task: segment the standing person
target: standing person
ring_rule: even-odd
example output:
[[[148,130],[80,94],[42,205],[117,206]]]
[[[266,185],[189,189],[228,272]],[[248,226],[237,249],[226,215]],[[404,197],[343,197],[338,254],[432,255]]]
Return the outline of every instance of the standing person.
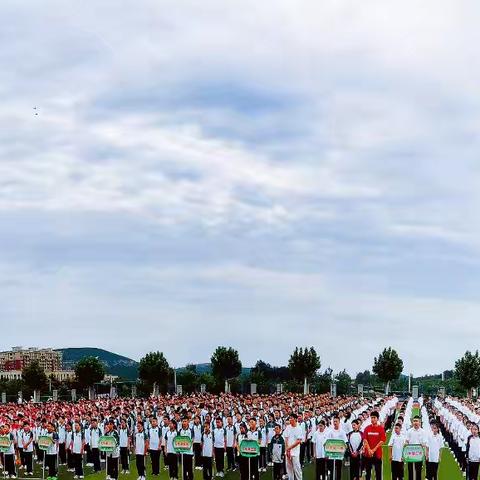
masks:
[[[274,428],[274,434],[270,441],[269,446],[269,457],[273,464],[273,480],[281,480],[283,475],[283,465],[285,454],[285,441],[281,433],[281,427],[277,424]]]
[[[135,447],[136,464],[138,475],[137,480],[145,480],[145,457],[149,449],[149,442],[148,437],[144,429],[143,422],[139,421],[137,424],[135,436],[134,435],[135,441],[134,449]]]
[[[389,457],[391,464],[392,480],[403,480],[404,476],[403,450],[406,442],[406,438],[402,431],[402,424],[397,422],[394,427],[394,431],[391,436],[388,444],[389,448]]]
[[[251,418],[249,424],[249,428],[247,432],[247,439],[250,440],[256,441],[260,447],[261,441],[261,432],[257,429],[256,420],[253,418]],[[250,477],[248,480],[254,479],[259,480],[259,454],[248,458],[249,465],[250,469]]]
[[[265,420],[264,418],[260,418],[259,423],[259,431],[261,435],[260,442],[259,468],[259,472],[266,472],[267,460],[267,432]]]
[[[359,431],[360,427],[360,422],[357,420],[353,420],[351,423],[352,430],[347,434],[347,442],[348,450],[350,458],[350,480],[359,480],[360,478],[361,455],[363,447],[363,434]]]
[[[204,430],[202,434],[202,462],[203,476],[203,480],[212,480],[212,475],[213,441],[213,434],[210,428],[210,422],[206,421],[204,424]]]
[[[347,443],[347,437],[343,428],[340,423],[340,419],[338,415],[334,415],[333,419],[333,423],[332,427],[328,431],[327,436],[327,440],[333,439],[334,440],[340,440]],[[328,460],[329,468],[331,472],[335,471],[335,480],[341,480],[342,472],[343,459],[341,460]]]
[[[66,449],[67,471],[69,472],[73,472],[75,471],[75,467],[73,453],[71,449],[72,440],[73,436],[72,425],[70,422],[66,422],[65,443]]]
[[[214,447],[215,462],[216,470],[216,476],[223,477],[224,475],[224,459],[226,447],[226,431],[220,418],[217,418],[215,422],[215,427],[213,431]]]
[[[119,434],[120,458],[121,466],[122,470],[122,474],[129,474],[129,454],[131,446],[131,440],[126,420],[123,418],[120,423]]]
[[[26,475],[33,476],[33,452],[34,448],[33,441],[33,433],[30,428],[29,422],[25,422],[23,427],[21,440],[22,444],[24,465],[26,470]]]
[[[58,435],[56,431],[52,422],[47,423],[47,432],[46,436],[51,437],[51,444],[45,452],[45,465],[48,469],[48,477],[52,479],[57,477],[57,466],[58,444]]]
[[[375,480],[382,480],[382,447],[386,440],[386,436],[384,428],[379,422],[379,413],[376,411],[371,411],[370,418],[371,423],[365,429],[363,433],[363,458],[365,463],[366,473],[366,480],[370,480],[372,468],[375,470]]]
[[[23,452],[23,440],[22,442],[23,434],[23,424],[20,425],[18,425],[15,433],[16,439],[16,443],[18,452],[18,456],[20,460],[19,470],[23,470],[25,463]]]
[[[438,474],[438,470],[440,461],[441,453],[441,449],[444,444],[444,440],[442,434],[440,433],[438,424],[436,422],[432,422],[430,426],[431,426],[431,431],[427,438],[427,449],[426,480],[437,480]]]
[[[4,466],[3,464],[4,471],[7,476],[12,479],[16,478],[15,463],[15,436],[8,426],[5,425],[3,428],[2,433],[3,436],[8,436],[10,439],[10,444],[9,449],[3,454]]]
[[[166,450],[167,459],[169,470],[169,474],[170,480],[178,479],[178,460],[176,452],[174,448],[174,439],[177,435],[177,423],[173,418],[170,422],[169,430],[167,432],[165,436]]]
[[[103,434],[98,426],[98,421],[94,418],[91,423],[91,427],[89,429],[89,442],[91,453],[91,458],[93,465],[94,471],[95,473],[101,471],[100,452],[98,447],[100,436]]]
[[[300,454],[300,446],[303,440],[302,430],[297,423],[297,416],[295,413],[291,413],[289,419],[289,423],[286,427],[283,435],[285,439],[286,455],[286,467],[288,478],[290,480],[302,480],[302,471],[299,458]]]
[[[106,458],[107,476],[112,480],[118,480],[120,450],[119,443],[119,434],[116,429],[115,423],[113,420],[109,420],[105,426],[105,435],[113,438],[115,442],[115,448],[110,452],[106,452]]]
[[[316,431],[313,433],[312,440],[313,455],[315,459],[316,473],[316,480],[326,480],[327,476],[327,460],[324,447],[327,437],[328,432],[326,429],[325,421],[321,419],[318,423]]]
[[[227,418],[227,424],[225,428],[226,444],[227,468],[227,470],[232,471],[236,470],[235,463],[235,455],[234,451],[236,434],[236,429],[233,423],[233,419],[230,414]]]
[[[59,438],[59,465],[65,465],[67,461],[66,456],[66,433],[65,418],[61,416],[59,419],[57,431]]]
[[[74,425],[74,430],[71,437],[71,442],[69,448],[73,457],[74,469],[74,479],[84,479],[83,464],[83,455],[85,447],[85,438],[84,433],[82,430],[81,425],[77,420]]]
[[[202,470],[202,465],[201,461],[202,457],[202,438],[203,428],[200,421],[200,418],[197,414],[194,418],[192,429],[193,431],[193,449],[195,461],[195,470]]]
[[[480,445],[479,428],[477,424],[473,424],[471,428],[471,435],[467,438],[466,453],[466,458],[468,467],[467,469],[468,475],[467,480],[477,480],[478,476],[480,461]]]
[[[417,444],[421,445],[425,450],[426,446],[426,436],[425,432],[421,427],[421,418],[417,415],[412,418],[412,427],[407,431],[406,438],[406,444]],[[415,479],[420,480],[422,473],[423,462],[417,462],[413,463],[408,463],[408,480],[414,480],[414,469],[415,471]]]
[[[161,438],[161,430],[158,424],[157,418],[152,417],[148,431],[149,443],[149,450],[151,462],[152,472],[152,476],[158,476],[160,473],[160,460]]]
[[[182,480],[193,480],[193,431],[190,427],[188,417],[183,417],[181,427],[178,435],[188,437],[192,440],[192,448],[187,452],[181,454],[183,458],[182,461]]]
[[[237,458],[239,466],[240,476],[240,480],[248,480],[248,459],[240,454],[240,449],[242,441],[247,439],[247,428],[245,423],[239,423],[239,432],[236,437]]]

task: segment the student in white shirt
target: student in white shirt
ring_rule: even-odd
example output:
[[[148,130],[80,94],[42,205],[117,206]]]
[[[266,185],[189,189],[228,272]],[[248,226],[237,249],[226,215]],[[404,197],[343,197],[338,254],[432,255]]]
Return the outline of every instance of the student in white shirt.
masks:
[[[24,464],[26,471],[26,475],[33,476],[33,433],[30,428],[29,424],[25,421],[22,431],[21,439],[23,451],[23,458]]]
[[[129,474],[129,461],[130,441],[130,437],[128,427],[125,419],[122,419],[120,423],[119,434],[120,459],[120,461],[122,470],[122,474]]]
[[[285,439],[286,457],[286,469],[289,480],[302,480],[302,471],[300,461],[300,446],[303,440],[302,430],[297,423],[297,415],[293,413],[290,416],[289,423],[285,429],[283,435]]]
[[[363,447],[363,438],[362,434],[359,430],[360,426],[360,421],[356,420],[352,420],[350,424],[351,430],[347,435],[347,445],[350,458],[350,480],[359,480],[360,476],[360,467],[361,454]]]
[[[389,457],[391,464],[392,480],[403,480],[404,476],[403,450],[406,442],[406,438],[402,431],[402,424],[398,422],[394,426],[394,431],[391,436],[388,444],[389,450]]]
[[[149,445],[148,436],[144,430],[143,422],[139,421],[137,424],[135,436],[135,447],[136,463],[138,474],[139,475],[137,480],[145,480],[145,456],[149,449]]]
[[[426,436],[425,432],[421,427],[421,420],[419,416],[414,416],[412,422],[412,427],[407,431],[406,438],[406,443],[411,445],[416,444],[422,445],[426,449]],[[417,462],[413,463],[408,463],[408,476],[409,480],[414,480],[414,468],[415,470],[415,477],[417,480],[421,478],[422,472],[423,462]]]
[[[215,428],[213,429],[214,449],[215,461],[217,476],[224,477],[224,460],[226,445],[226,432],[221,419],[217,418],[215,421]]]
[[[439,431],[438,425],[435,421],[430,424],[431,432],[427,435],[426,468],[426,480],[437,480],[441,449],[444,444],[444,440],[442,435]]]
[[[202,458],[203,480],[212,480],[212,471],[213,443],[213,434],[210,427],[210,422],[206,421],[204,425],[204,430],[202,434]]]
[[[161,436],[161,429],[158,425],[158,420],[153,416],[148,430],[149,444],[149,450],[151,462],[152,474],[154,476],[158,476],[160,473],[160,462]]]
[[[317,426],[317,428],[312,437],[312,441],[313,455],[316,460],[316,480],[326,480],[327,470],[327,460],[325,454],[324,446],[327,439],[327,432],[324,420],[320,420]]]
[[[330,439],[341,440],[346,443],[347,441],[347,437],[344,430],[340,424],[340,419],[338,415],[333,416],[333,425],[328,431],[327,436],[327,440]],[[336,479],[332,480],[341,480],[343,460],[329,460],[328,463],[330,472],[333,472],[335,466],[335,473]]]
[[[74,430],[71,437],[71,442],[69,448],[73,457],[75,475],[74,476],[75,479],[84,479],[83,464],[83,454],[85,446],[85,438],[81,426],[77,421],[74,425]]]
[[[173,443],[174,439],[177,435],[177,425],[176,421],[172,419],[170,422],[169,430],[165,433],[165,441],[167,458],[169,473],[170,480],[178,479],[178,460],[176,452]]]
[[[480,461],[480,445],[479,428],[477,424],[473,424],[471,428],[471,435],[467,438],[466,453],[466,458],[468,466],[468,480],[477,480],[478,476]]]
[[[189,451],[182,454],[182,480],[193,480],[193,447]],[[181,428],[178,433],[181,436],[188,437],[193,440],[193,431],[190,427],[188,418],[184,417],[182,420]]]

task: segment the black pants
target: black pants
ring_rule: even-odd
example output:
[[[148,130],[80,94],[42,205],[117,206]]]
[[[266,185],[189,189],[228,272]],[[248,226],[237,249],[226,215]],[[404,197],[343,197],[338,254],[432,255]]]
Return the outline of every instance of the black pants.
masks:
[[[128,447],[120,447],[120,456],[122,471],[128,471],[129,469],[129,456]]]
[[[140,477],[144,477],[145,475],[145,456],[143,455],[138,455],[137,453],[136,458],[136,465],[139,478]]]
[[[225,452],[224,448],[220,448],[214,447],[215,462],[217,474],[219,472],[223,472],[224,470],[224,452]]]
[[[247,458],[247,470],[248,468],[248,462],[250,462],[250,476],[249,480],[253,478],[256,480],[259,480],[259,457],[257,456],[258,457],[253,457]]]
[[[305,444],[303,441],[300,445],[300,456],[299,458],[301,466],[303,467],[305,459]]]
[[[23,450],[23,448],[18,448],[18,453],[20,460],[21,465],[24,466],[25,464]]]
[[[266,468],[267,465],[266,460],[267,462],[266,453],[266,447],[260,447],[259,466],[260,469]]]
[[[65,443],[59,443],[59,461],[60,465],[65,465],[66,463],[66,447]]]
[[[240,480],[252,480],[247,478],[249,473],[248,468],[248,458],[242,456],[238,456],[238,460],[240,473]]]
[[[342,460],[329,460],[328,463],[328,467],[331,473],[331,477],[335,480],[341,480],[342,472],[342,464],[343,464]],[[335,467],[335,478],[333,477],[334,465]]]
[[[97,448],[92,448],[91,451],[92,460],[93,464],[94,472],[98,472],[101,471],[100,454],[99,449]]]
[[[426,465],[426,479],[429,480],[437,480],[439,464],[436,462],[427,462]]]
[[[282,479],[283,471],[283,463],[275,463],[277,462],[273,463],[273,479],[276,480],[280,480]]]
[[[422,479],[421,478],[423,463],[424,462],[416,462],[414,463],[409,463],[408,466],[408,478],[409,480],[413,480],[414,478],[414,469],[416,473],[416,480]]]
[[[364,457],[363,459],[365,467],[366,473],[366,480],[371,480],[371,474],[372,468],[373,468],[375,472],[375,476],[376,480],[381,480],[382,478],[382,461],[381,459],[374,456],[375,457]]]
[[[178,461],[176,453],[168,453],[167,456],[169,471],[169,475],[170,479],[174,478],[178,478]]]
[[[203,479],[206,480],[211,480],[212,478],[212,457],[207,457],[203,456],[202,458],[203,474]]]
[[[355,456],[350,455],[350,480],[358,480],[360,477],[360,462],[361,458],[359,455],[354,457]]]
[[[326,480],[327,463],[327,459],[325,458],[316,458],[316,480]]]
[[[159,475],[160,471],[160,450],[150,450],[150,454],[152,470],[152,474],[155,475]]]
[[[201,443],[193,443],[193,449],[195,461],[195,467],[201,467],[202,465],[202,450]]]
[[[24,451],[23,454],[23,465],[25,466],[27,473],[29,473],[33,471],[33,452]]]
[[[46,454],[45,457],[45,465],[48,469],[48,476],[51,477],[56,477],[57,473],[57,455],[50,454]]]
[[[109,475],[111,479],[118,479],[118,469],[119,461],[118,457],[114,457],[108,456],[106,458],[106,463],[107,475]]]
[[[183,462],[182,471],[182,480],[193,480],[193,455],[182,454],[182,464]]]
[[[468,474],[467,479],[470,480],[477,480],[478,478],[479,467],[480,463],[478,462],[469,462],[468,465]]]
[[[79,453],[73,453],[72,455],[73,465],[74,463],[75,475],[78,476],[82,476],[84,475],[83,468],[83,455]]]
[[[85,448],[86,454],[86,463],[89,464],[93,464],[92,451],[92,450],[89,444],[86,444]]]
[[[70,470],[74,469],[75,467],[73,454],[71,450],[69,449],[66,450],[67,468]]]
[[[310,463],[312,455],[312,443],[310,439],[306,440],[306,449],[305,454],[306,460],[309,464]]]
[[[392,480],[403,480],[404,476],[404,466],[403,462],[399,461],[393,461],[392,459],[391,466],[392,476]]]
[[[227,467],[230,471],[231,470],[235,469],[235,461],[234,448],[232,447],[228,447],[226,448],[227,462]]]
[[[4,466],[5,472],[9,475],[15,475],[15,455],[13,454],[4,454]]]

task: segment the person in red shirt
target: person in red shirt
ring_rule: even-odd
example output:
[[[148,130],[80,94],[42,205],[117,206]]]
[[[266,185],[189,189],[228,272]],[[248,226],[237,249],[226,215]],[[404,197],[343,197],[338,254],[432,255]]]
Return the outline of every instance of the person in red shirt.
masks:
[[[366,470],[366,480],[370,480],[372,467],[374,467],[376,480],[382,480],[382,447],[386,440],[386,436],[384,428],[379,422],[379,415],[377,411],[374,411],[370,414],[371,424],[365,428],[363,437],[364,451],[364,462]]]

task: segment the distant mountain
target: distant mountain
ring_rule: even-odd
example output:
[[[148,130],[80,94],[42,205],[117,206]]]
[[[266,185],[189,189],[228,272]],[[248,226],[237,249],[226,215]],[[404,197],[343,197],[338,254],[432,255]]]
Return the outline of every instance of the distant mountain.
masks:
[[[209,363],[201,363],[197,364],[193,364],[195,365],[197,374],[210,373],[211,371],[211,364]],[[251,367],[242,367],[242,374],[247,375],[249,375],[251,371]],[[182,372],[187,368],[185,367],[176,368],[177,373],[178,372]]]
[[[71,348],[57,349],[63,354],[63,367],[66,369],[74,369],[76,363],[82,358],[92,356],[97,357],[103,363],[108,374],[115,375],[128,380],[136,380],[138,375],[138,362],[123,356],[99,348],[84,347],[80,348]]]

